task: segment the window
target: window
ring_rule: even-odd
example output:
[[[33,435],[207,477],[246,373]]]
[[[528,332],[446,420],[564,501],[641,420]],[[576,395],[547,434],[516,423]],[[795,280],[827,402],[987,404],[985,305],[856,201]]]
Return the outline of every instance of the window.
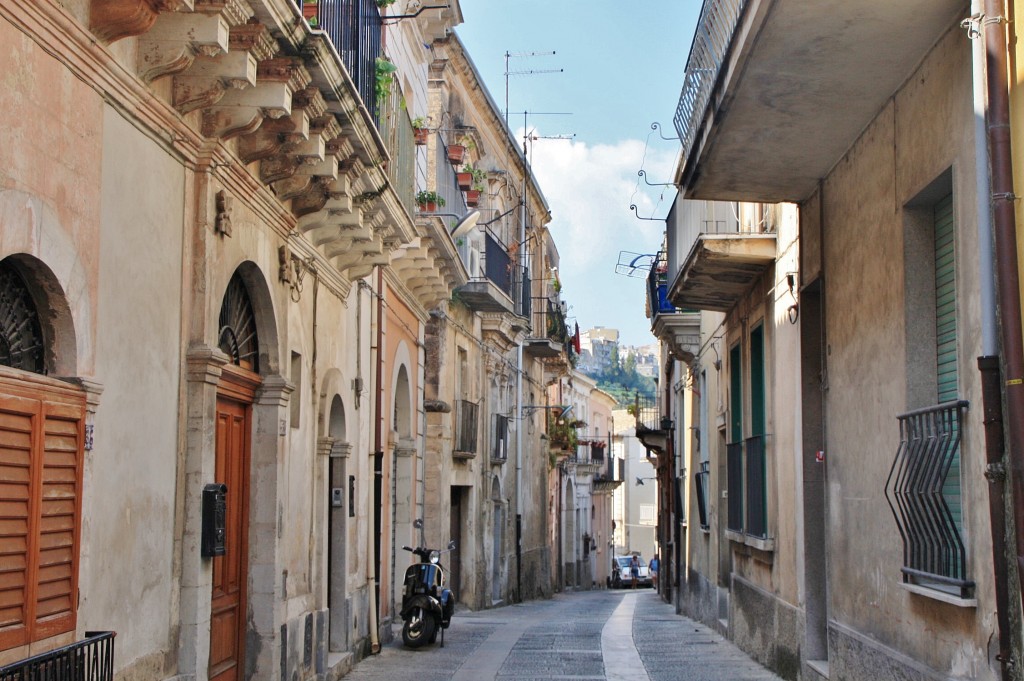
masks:
[[[968,597],[974,583],[968,580],[962,521],[960,429],[967,403],[959,400],[958,378],[955,210],[951,171],[947,171],[904,207],[904,271],[907,384],[907,412],[897,416],[900,426],[900,440],[885,490],[904,545],[903,581]]]
[[[0,488],[0,565],[0,649],[8,649],[74,630],[76,623],[78,562],[84,428],[84,398],[65,388],[23,384],[15,379],[0,381],[0,476],[5,482]]]
[[[639,524],[646,526],[654,526],[656,523],[656,507],[652,504],[640,504],[639,509],[640,513]]]
[[[291,370],[290,378],[294,388],[290,400],[290,428],[298,428],[300,425],[300,418],[301,414],[300,410],[302,391],[301,379],[302,377],[302,355],[296,352],[292,352],[291,355],[290,372]]]
[[[729,355],[730,389],[729,443],[727,447],[728,530],[759,538],[768,538],[766,434],[767,407],[766,402],[766,376],[764,325],[760,323],[751,329],[748,338],[748,367],[744,373],[742,342],[731,347]],[[749,390],[750,408],[748,419],[744,419],[744,389]]]
[[[502,414],[494,414],[494,438],[491,456],[492,460],[503,461],[507,459],[508,451],[508,431],[509,417]]]

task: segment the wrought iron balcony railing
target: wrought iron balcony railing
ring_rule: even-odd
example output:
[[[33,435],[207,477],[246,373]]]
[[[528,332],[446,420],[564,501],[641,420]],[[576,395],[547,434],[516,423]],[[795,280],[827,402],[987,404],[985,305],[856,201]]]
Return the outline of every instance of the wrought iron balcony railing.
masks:
[[[673,122],[682,144],[683,161],[689,157],[710,100],[712,91],[727,53],[746,0],[705,0],[699,19],[685,70],[683,85]]]
[[[655,258],[648,276],[648,301],[652,320],[661,314],[668,314],[676,312],[676,308],[668,299],[668,262],[664,251],[659,251]]]
[[[673,428],[674,424],[670,418],[664,415],[657,397],[652,397],[636,392],[634,398],[634,403],[632,407],[637,427],[650,431],[667,431]]]
[[[710,529],[709,516],[709,490],[710,478],[709,461],[701,461],[699,471],[695,474],[696,496],[698,508],[699,521],[701,529],[706,530]]]
[[[0,681],[114,681],[114,632],[87,632],[84,640],[4,666],[0,668]]]
[[[380,122],[376,93],[376,80],[377,60],[381,55],[382,19],[375,0],[318,0],[316,26],[328,34],[355,85],[364,104],[374,120]],[[301,9],[303,0],[295,0]]]
[[[966,553],[960,527],[950,505],[950,496],[959,499],[959,490],[948,489],[951,470],[959,464],[961,426],[964,412],[969,405],[967,401],[953,401],[899,415],[900,443],[886,483],[885,493],[904,545],[903,581],[907,583],[923,584],[934,588],[957,591],[962,598],[968,598],[975,583],[967,578]]]
[[[399,85],[395,82],[388,97],[379,102],[378,120],[379,130],[391,158],[386,170],[390,181],[402,204],[411,215],[415,215],[415,172],[416,154],[415,137],[410,117],[404,105],[404,96]]]
[[[513,294],[513,283],[514,267],[512,259],[503,244],[493,235],[489,231],[485,233],[484,273],[486,277],[511,298]]]
[[[458,185],[457,174],[449,159],[446,145],[438,143],[435,150],[435,166],[436,170],[435,185],[435,191],[444,201],[444,206],[438,210],[454,214],[456,220],[466,215],[469,210],[467,206],[463,192]]]
[[[454,451],[458,453],[475,455],[477,453],[479,404],[464,400],[457,400],[456,404],[455,417],[455,444]]]
[[[513,295],[516,308],[516,314],[529,320],[532,314],[531,281],[529,268],[519,266],[515,266],[514,270]]]

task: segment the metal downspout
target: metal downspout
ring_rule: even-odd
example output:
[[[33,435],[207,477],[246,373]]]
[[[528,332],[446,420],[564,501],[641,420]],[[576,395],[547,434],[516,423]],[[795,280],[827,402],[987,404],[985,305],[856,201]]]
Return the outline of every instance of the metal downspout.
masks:
[[[987,128],[991,169],[994,242],[1003,362],[1006,435],[1012,487],[1018,572],[1024,567],[1024,557],[1020,553],[1024,546],[1024,423],[1024,342],[1022,338],[1020,284],[1019,280],[1011,150],[1007,65],[1008,42],[1005,31],[1004,3],[1000,0],[985,0],[984,34],[986,47],[988,109]]]
[[[381,523],[382,478],[383,470],[382,425],[383,392],[382,387],[383,365],[383,278],[382,271],[379,267],[377,281],[375,383],[374,389],[375,405],[373,414],[374,424],[373,510],[373,530],[369,532],[371,548],[369,555],[373,555],[373,583],[370,596],[371,601],[370,616],[371,654],[378,654],[381,648],[379,637],[379,617],[381,570]]]
[[[982,401],[987,473],[989,484],[989,509],[996,602],[996,614],[999,631],[999,652],[997,657],[1001,665],[1001,681],[1010,681],[1011,649],[1011,629],[1009,613],[1008,558],[1006,551],[1006,530],[1005,445],[998,351],[992,230],[992,217],[990,201],[991,188],[985,123],[986,119],[985,41],[980,24],[984,9],[982,0],[972,0],[972,17],[964,22],[972,42],[973,87],[978,250],[979,254],[979,291],[981,319],[982,355],[977,361],[981,375]]]

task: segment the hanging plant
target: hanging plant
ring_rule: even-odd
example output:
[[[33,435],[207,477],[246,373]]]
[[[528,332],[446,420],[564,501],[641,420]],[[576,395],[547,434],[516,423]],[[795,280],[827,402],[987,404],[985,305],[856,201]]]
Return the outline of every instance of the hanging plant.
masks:
[[[395,3],[397,0],[376,0],[376,5],[380,8],[385,8]]]
[[[376,58],[375,73],[375,95],[378,105],[384,104],[387,100],[391,93],[391,88],[393,81],[393,75],[398,68],[387,59],[383,57]]]

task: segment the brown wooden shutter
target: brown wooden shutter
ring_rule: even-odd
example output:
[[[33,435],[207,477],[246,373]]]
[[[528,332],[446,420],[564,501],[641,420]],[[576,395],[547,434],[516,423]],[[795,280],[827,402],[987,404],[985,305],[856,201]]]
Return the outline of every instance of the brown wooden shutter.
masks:
[[[33,638],[42,638],[73,629],[75,625],[75,594],[77,587],[78,538],[78,517],[80,512],[82,419],[80,410],[62,405],[45,404],[45,411],[41,469],[41,495],[38,576],[35,614],[37,630]]]
[[[33,529],[33,473],[32,466],[35,424],[39,405],[37,401],[8,397],[0,397],[0,650],[28,642],[28,606],[32,584],[31,550]]]
[[[81,394],[50,379],[9,382],[0,378],[0,410],[0,651],[74,630],[76,625],[78,558],[79,554],[84,423],[84,400]]]

